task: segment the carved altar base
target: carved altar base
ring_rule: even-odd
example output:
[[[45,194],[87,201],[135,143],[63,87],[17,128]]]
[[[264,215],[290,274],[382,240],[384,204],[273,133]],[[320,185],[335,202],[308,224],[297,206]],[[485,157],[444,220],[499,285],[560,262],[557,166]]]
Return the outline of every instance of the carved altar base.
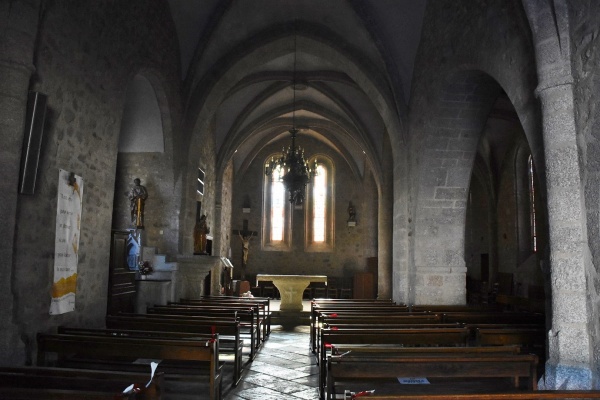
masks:
[[[177,260],[179,275],[175,287],[178,302],[180,298],[199,298],[203,295],[219,295],[221,286],[221,274],[223,265],[220,257],[213,256],[191,255],[178,255]],[[204,281],[210,271],[211,275],[210,282],[210,292],[206,293],[204,289]]]
[[[272,281],[279,291],[281,296],[281,300],[280,311],[285,312],[297,312],[303,310],[302,302],[302,298],[304,291],[311,282],[327,282],[327,276],[319,275],[284,275],[258,274],[256,279],[257,283],[261,281]]]

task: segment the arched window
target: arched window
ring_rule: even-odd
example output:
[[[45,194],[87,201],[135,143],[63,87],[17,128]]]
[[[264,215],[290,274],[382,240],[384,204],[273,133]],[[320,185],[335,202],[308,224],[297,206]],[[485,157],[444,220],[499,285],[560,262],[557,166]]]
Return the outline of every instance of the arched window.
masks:
[[[312,159],[308,163],[313,166],[315,158],[319,160],[317,166],[317,174],[312,180],[308,188],[308,199],[305,214],[305,247],[307,251],[332,251],[334,240],[334,181],[333,164],[329,158],[324,156],[319,156]]]
[[[327,200],[327,170],[321,165],[317,165],[317,174],[313,179],[312,197],[313,199],[313,211],[312,215],[313,223],[313,230],[312,234],[314,243],[321,243],[325,242],[326,234],[326,222]]]
[[[279,167],[273,171],[271,182],[271,216],[270,214],[271,221],[270,238],[271,242],[282,242],[284,237],[285,213],[285,190],[282,180],[281,182],[282,175],[282,171],[281,167]]]
[[[536,198],[536,193],[534,181],[535,172],[532,155],[529,155],[527,164],[528,172],[529,195],[530,211],[530,220],[531,244],[533,252],[537,251],[537,237],[536,204],[535,205]]]
[[[265,175],[264,188],[263,214],[264,216],[262,230],[263,228],[263,241],[262,245],[264,250],[274,250],[278,251],[290,249],[291,235],[291,219],[292,215],[290,202],[287,199],[287,195],[281,178],[282,172],[281,168],[276,168],[270,176]],[[271,160],[271,157],[266,158]]]

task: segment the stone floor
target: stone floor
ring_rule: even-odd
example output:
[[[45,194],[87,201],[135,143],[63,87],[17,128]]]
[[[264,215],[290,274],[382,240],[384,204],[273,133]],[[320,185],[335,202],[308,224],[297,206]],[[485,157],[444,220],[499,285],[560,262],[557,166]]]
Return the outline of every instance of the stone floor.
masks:
[[[288,325],[272,325],[270,336],[264,343],[253,361],[249,361],[250,347],[249,337],[244,339],[243,361],[244,367],[241,381],[236,387],[232,387],[232,356],[226,355],[219,358],[225,362],[223,369],[222,396],[224,400],[265,400],[298,399],[315,400],[319,399],[318,390],[318,368],[315,357],[309,349],[309,326],[292,323]],[[206,384],[182,379],[166,379],[163,396],[164,400],[193,400],[208,399]],[[279,300],[271,302],[272,311],[278,311]],[[310,303],[304,301],[304,310],[310,310]]]
[[[246,363],[242,380],[236,388],[224,387],[224,400],[251,400],[258,399],[263,400],[298,399],[315,400],[319,398],[318,393],[318,369],[315,358],[309,350],[309,326],[289,326],[273,325],[270,336],[252,362]],[[278,301],[272,301],[272,310],[278,310]],[[304,308],[310,310],[309,302],[304,302]]]
[[[246,364],[242,380],[235,388],[224,388],[224,400],[251,400],[258,399],[263,400],[298,399],[315,400],[319,398],[318,393],[318,367],[312,354],[309,349],[309,326],[284,327],[277,325],[272,327],[272,333],[253,362]]]

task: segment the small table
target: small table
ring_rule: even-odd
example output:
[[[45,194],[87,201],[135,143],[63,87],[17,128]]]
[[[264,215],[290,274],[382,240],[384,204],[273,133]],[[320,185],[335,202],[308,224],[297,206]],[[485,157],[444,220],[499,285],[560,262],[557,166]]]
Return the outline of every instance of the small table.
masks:
[[[327,276],[319,275],[284,275],[262,274],[258,274],[256,279],[257,283],[261,281],[272,281],[279,291],[281,296],[280,311],[303,311],[302,298],[304,291],[311,282],[327,282]]]

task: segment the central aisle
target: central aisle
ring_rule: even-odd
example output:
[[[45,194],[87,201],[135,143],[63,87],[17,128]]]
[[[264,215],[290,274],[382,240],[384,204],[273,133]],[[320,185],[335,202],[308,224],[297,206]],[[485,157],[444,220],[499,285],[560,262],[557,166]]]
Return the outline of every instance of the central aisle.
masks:
[[[243,375],[242,382],[235,388],[224,388],[224,400],[280,400],[284,398],[314,400],[318,400],[318,369],[315,358],[309,350],[309,326],[284,327],[280,325],[274,325],[269,338],[261,349],[253,362],[245,366],[246,370]]]

